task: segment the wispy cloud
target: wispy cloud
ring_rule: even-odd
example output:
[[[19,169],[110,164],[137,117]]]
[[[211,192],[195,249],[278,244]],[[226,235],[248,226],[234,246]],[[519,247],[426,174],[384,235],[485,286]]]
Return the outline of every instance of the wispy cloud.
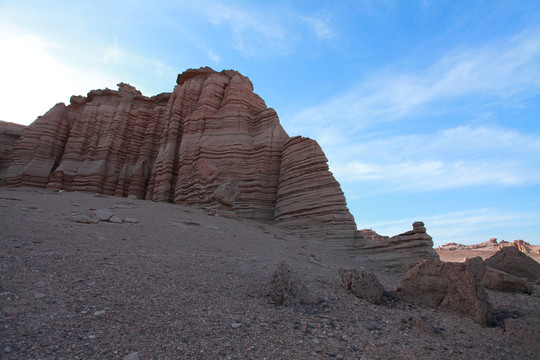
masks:
[[[331,27],[330,22],[328,16],[304,16],[300,15],[299,18],[307,24],[318,38],[322,40],[329,40],[337,36],[335,32]]]
[[[299,12],[289,5],[279,5],[273,4],[272,6],[260,5],[256,6],[252,3],[229,1],[225,2],[217,0],[201,0],[184,6],[195,11],[207,22],[215,26],[223,27],[232,33],[232,46],[245,57],[262,57],[278,55],[287,55],[295,51],[298,44],[309,36],[314,36],[320,40],[329,40],[338,36],[333,29],[330,19],[327,13],[317,14],[308,14]]]
[[[132,51],[127,50],[119,45],[118,39],[115,38],[113,44],[105,46],[102,51],[103,54],[100,59],[103,64],[110,65],[116,65],[131,66],[147,71],[151,68],[155,74],[162,76],[166,74],[172,77],[175,72],[171,67],[160,61],[152,57],[144,56]]]
[[[404,190],[418,192],[481,185],[506,186],[540,184],[540,164],[537,160],[540,156],[540,135],[520,133],[514,130],[499,127],[473,126],[461,126],[423,135],[393,136],[385,138],[362,141],[360,144],[347,146],[342,149],[332,148],[330,156],[338,161],[333,163],[332,170],[342,182],[377,182],[379,191],[388,192]]]
[[[344,92],[336,95],[324,102],[308,108],[284,120],[291,129],[309,131],[308,127],[341,126],[348,130],[365,128],[371,123],[397,120],[408,117],[457,112],[461,107],[473,104],[514,106],[530,96],[531,92],[536,94],[540,93],[540,30],[537,29],[523,32],[513,37],[472,49],[457,49],[449,52],[425,70],[414,71],[386,68],[371,74]]]

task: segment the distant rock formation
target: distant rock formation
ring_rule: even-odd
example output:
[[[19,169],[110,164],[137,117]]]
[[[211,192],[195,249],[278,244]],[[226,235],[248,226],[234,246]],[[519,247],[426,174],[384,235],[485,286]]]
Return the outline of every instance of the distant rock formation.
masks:
[[[26,126],[18,124],[2,121],[0,121],[0,185],[2,180],[5,176],[11,157],[11,152],[14,145],[21,135]]]
[[[524,240],[514,240],[513,242],[509,242],[504,240],[498,242],[496,238],[492,238],[488,241],[477,244],[470,245],[466,245],[455,243],[448,243],[438,247],[437,250],[447,251],[466,250],[472,251],[476,250],[481,251],[497,251],[502,249],[506,247],[513,247],[526,254],[540,254],[540,246],[536,245],[532,245]]]
[[[90,91],[87,96],[72,96],[69,106],[59,103],[27,128],[13,148],[9,167],[4,176],[4,184],[10,186],[37,186],[53,190],[84,191],[158,201],[165,201],[201,207],[212,213],[270,222],[282,227],[298,231],[312,238],[332,241],[341,246],[358,247],[377,252],[397,252],[408,259],[426,256],[434,258],[431,239],[421,224],[410,232],[377,243],[365,234],[358,232],[340,186],[329,170],[326,157],[316,141],[301,137],[289,137],[280,124],[277,114],[253,91],[253,85],[248,78],[233,70],[215,71],[209,68],[189,69],[179,75],[173,92],[146,97],[131,85],[120,82],[118,91],[107,89]]]

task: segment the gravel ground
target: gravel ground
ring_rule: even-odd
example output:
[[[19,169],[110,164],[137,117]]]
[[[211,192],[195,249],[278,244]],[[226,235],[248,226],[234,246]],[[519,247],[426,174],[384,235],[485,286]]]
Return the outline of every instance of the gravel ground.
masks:
[[[509,333],[503,326],[483,327],[468,319],[391,300],[381,305],[374,305],[356,297],[343,287],[337,270],[341,267],[362,269],[368,266],[355,260],[345,251],[329,248],[268,224],[206,215],[202,210],[176,205],[72,192],[50,194],[40,190],[0,188],[0,359],[121,359],[136,351],[140,359],[421,359],[540,359],[539,350],[522,338],[529,334]],[[266,294],[266,285],[277,264],[286,261],[319,299],[317,304],[288,306],[271,304]],[[538,324],[539,297],[526,295],[488,292],[500,317],[514,318],[524,323]],[[80,223],[95,209],[110,209],[121,218],[131,218],[132,223]],[[387,290],[393,290],[402,275],[369,265]]]

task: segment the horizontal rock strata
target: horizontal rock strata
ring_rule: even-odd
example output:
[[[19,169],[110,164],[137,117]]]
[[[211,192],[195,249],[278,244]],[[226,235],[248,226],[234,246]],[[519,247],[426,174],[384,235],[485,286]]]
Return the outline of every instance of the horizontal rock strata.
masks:
[[[356,243],[367,249],[377,249],[365,239],[357,242],[356,224],[347,207],[345,198],[340,186],[329,170],[326,157],[316,141],[302,137],[289,137],[280,124],[277,114],[253,91],[253,85],[248,78],[233,70],[217,72],[209,68],[189,69],[178,76],[173,93],[164,93],[151,97],[144,96],[131,85],[120,83],[118,90],[92,90],[85,96],[72,96],[69,105],[58,104],[27,128],[13,147],[9,166],[4,177],[4,185],[45,187],[51,191],[83,191],[192,205],[206,209],[209,213],[275,223],[279,226],[301,232],[310,238],[329,240],[336,244],[352,247]],[[377,248],[392,251],[412,251],[411,258],[428,253],[432,245],[429,235],[416,230],[408,235],[404,234]]]
[[[0,121],[0,183],[5,176],[11,157],[12,148],[21,135],[26,126],[18,124],[2,121]]]
[[[324,233],[325,238],[345,241],[345,245],[353,245],[354,234],[356,230],[356,224],[346,205],[345,197],[338,183],[329,170],[327,159],[319,145],[313,140],[298,136],[290,139],[284,144],[283,149],[279,182],[275,211],[275,220],[278,225],[298,230],[313,236]]]
[[[402,267],[418,259],[438,259],[438,255],[433,248],[433,242],[431,237],[427,233],[423,222],[418,221],[413,223],[413,229],[404,233],[391,237],[378,235],[375,231],[368,229],[356,231],[355,248],[361,255],[359,256],[372,261],[384,263],[388,267]]]

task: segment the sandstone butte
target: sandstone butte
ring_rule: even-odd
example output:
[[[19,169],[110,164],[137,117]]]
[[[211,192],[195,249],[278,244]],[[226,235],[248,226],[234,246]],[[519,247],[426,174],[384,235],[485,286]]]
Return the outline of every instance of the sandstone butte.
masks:
[[[206,68],[190,69],[179,75],[173,92],[147,97],[130,85],[120,82],[118,91],[108,89],[91,91],[85,96],[72,96],[69,105],[58,103],[23,131],[14,145],[19,128],[0,132],[2,181],[4,186],[24,186],[41,187],[51,191],[81,191],[198,206],[218,215],[233,216],[271,223],[335,245],[359,251],[370,259],[391,262],[409,262],[418,258],[438,258],[431,239],[421,222],[415,223],[412,231],[391,238],[379,235],[370,230],[358,231],[353,217],[348,209],[343,191],[329,169],[326,156],[316,141],[300,136],[290,137],[281,126],[277,115],[254,91],[253,85],[248,78],[233,70],[216,71]]]

